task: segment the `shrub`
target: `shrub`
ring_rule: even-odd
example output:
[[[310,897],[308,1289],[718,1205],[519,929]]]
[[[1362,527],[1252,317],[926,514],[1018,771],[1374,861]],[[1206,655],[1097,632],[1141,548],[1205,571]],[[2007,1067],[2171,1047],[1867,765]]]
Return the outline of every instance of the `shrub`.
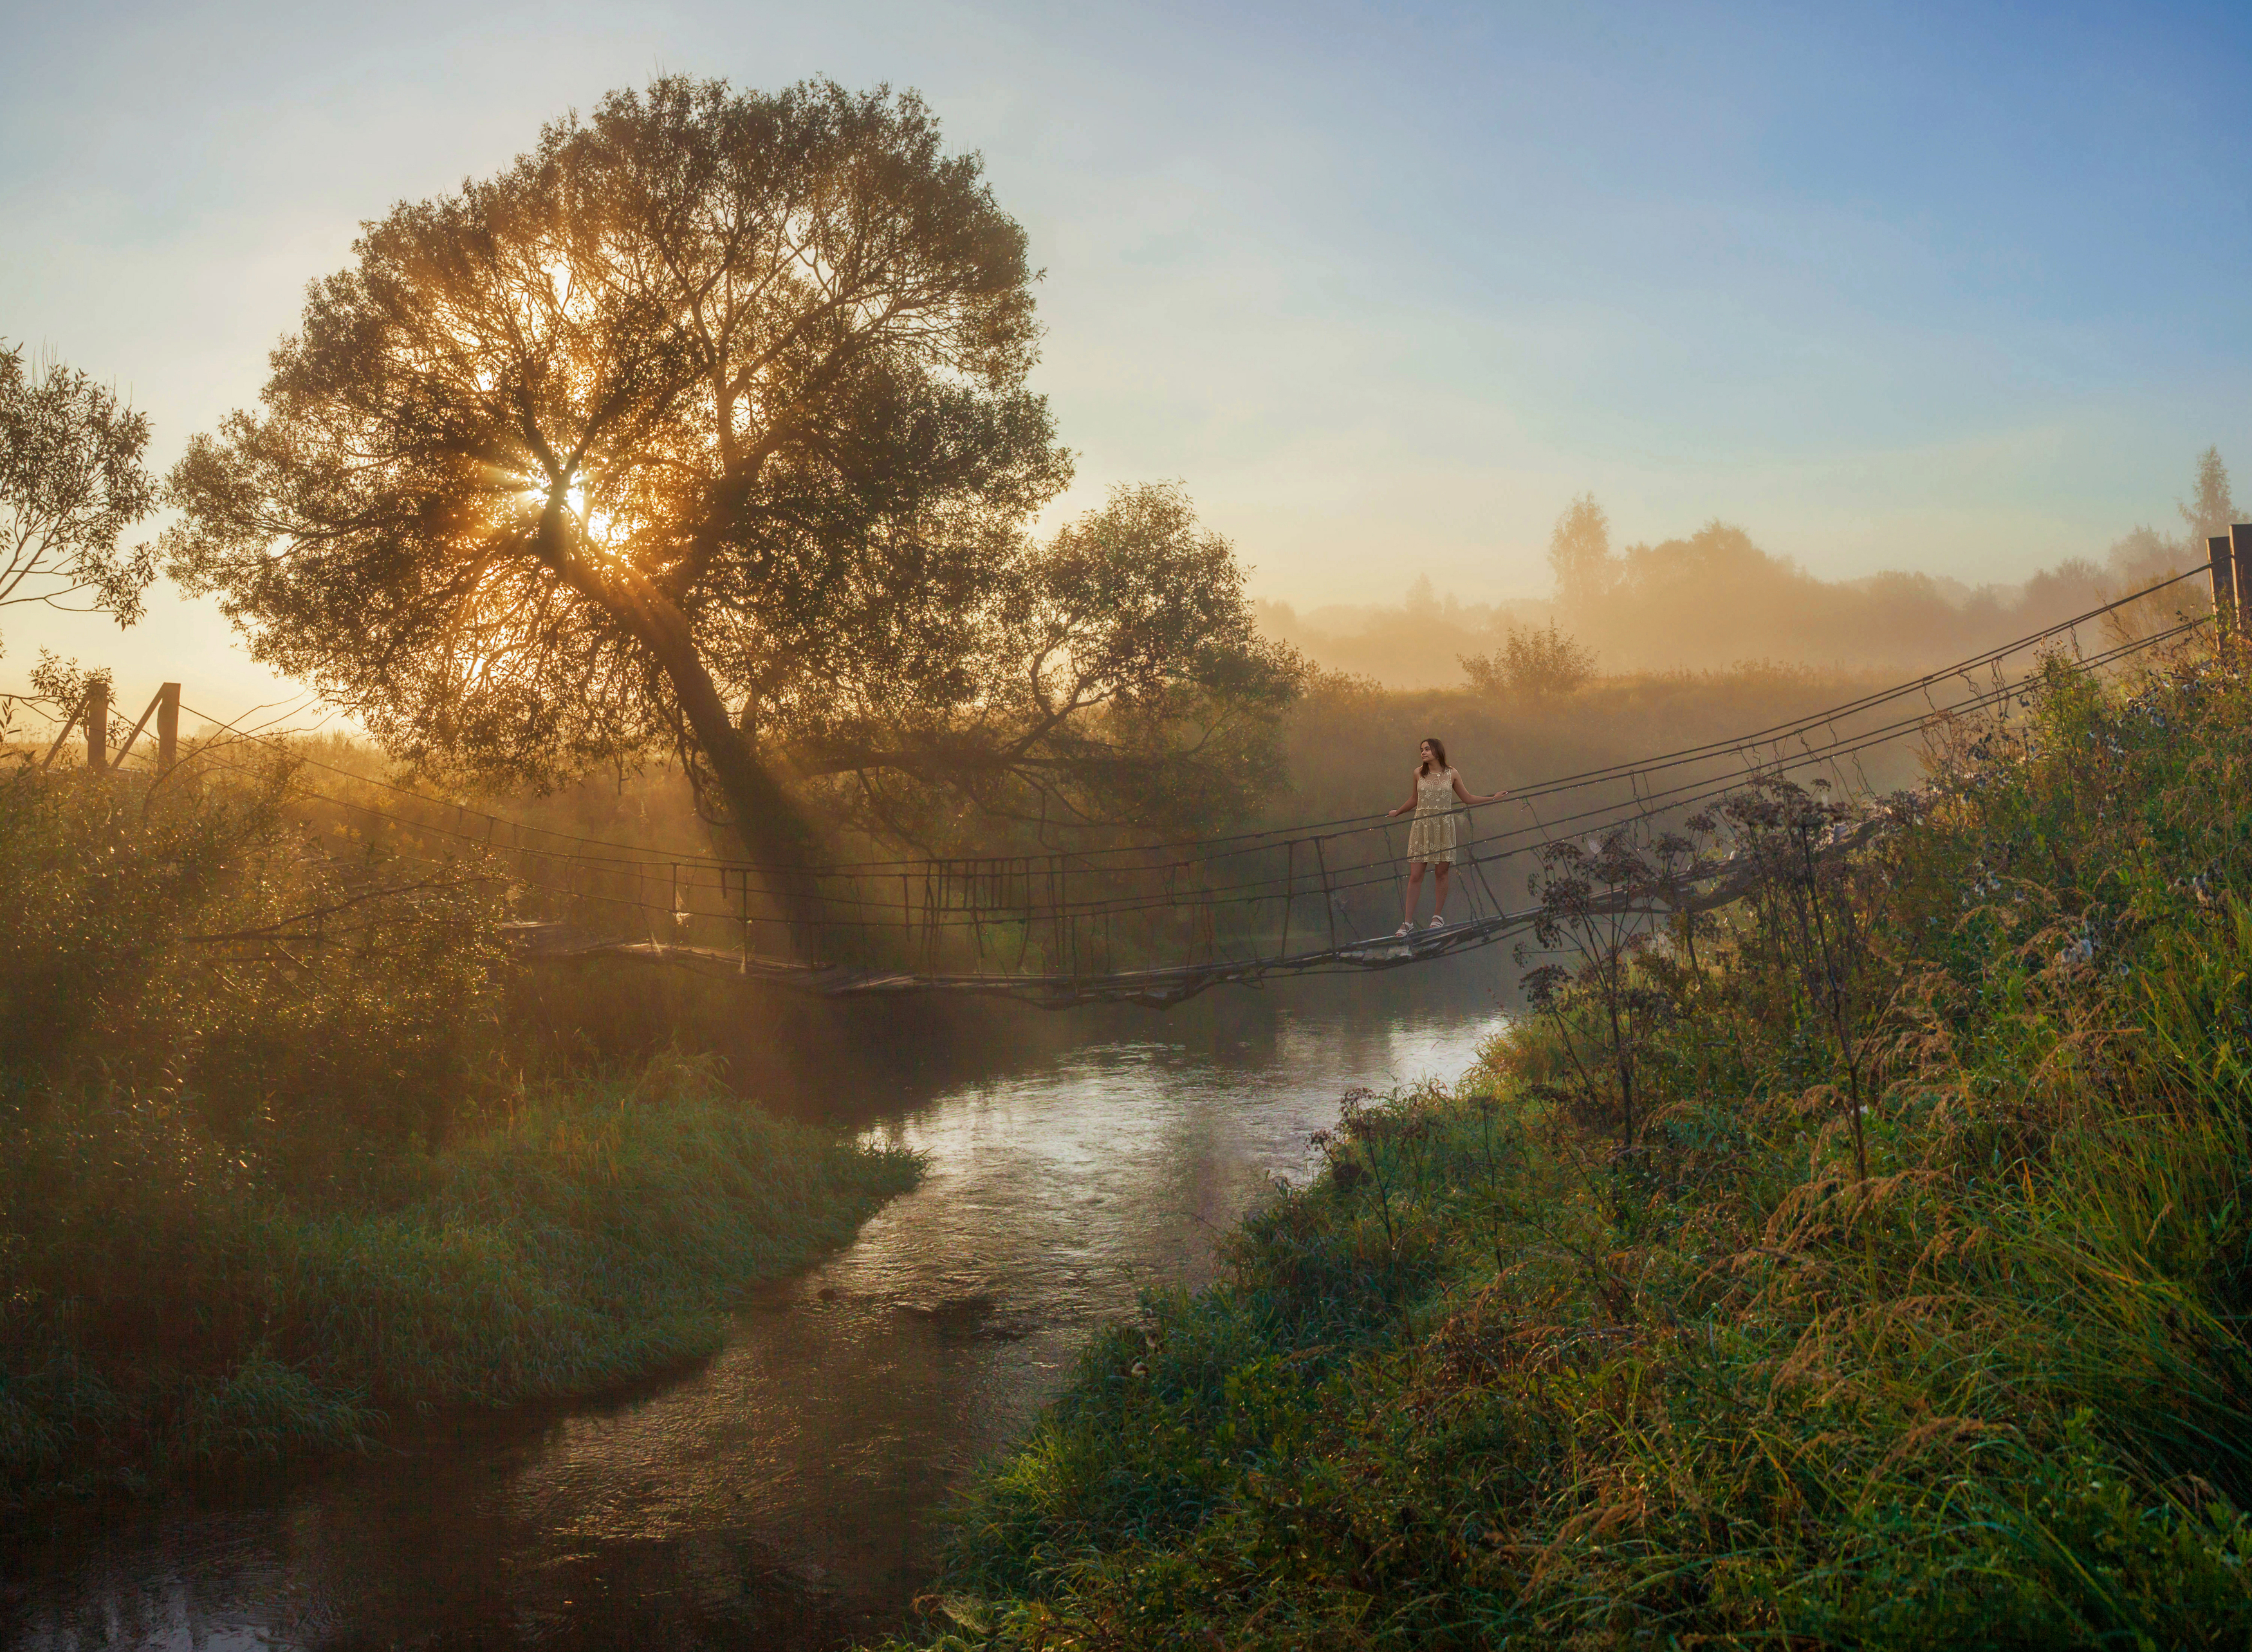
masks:
[[[1559,630],[1553,621],[1544,628],[1508,627],[1501,649],[1487,655],[1458,657],[1474,691],[1487,696],[1508,695],[1537,700],[1571,693],[1594,679],[1597,660],[1591,650]]]
[[[241,781],[181,772],[151,786],[78,770],[44,775],[24,766],[0,774],[0,877],[13,892],[0,915],[0,1104],[36,1112],[38,1096],[89,1082],[161,1097],[237,1146],[342,1144],[438,1138],[496,1051],[506,886],[469,861],[452,871],[412,870],[362,841],[313,836],[286,806],[287,764],[273,764]]]

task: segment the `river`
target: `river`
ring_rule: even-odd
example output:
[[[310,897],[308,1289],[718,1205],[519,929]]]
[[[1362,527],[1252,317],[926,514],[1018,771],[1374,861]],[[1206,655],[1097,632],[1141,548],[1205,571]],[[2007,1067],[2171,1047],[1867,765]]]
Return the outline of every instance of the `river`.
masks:
[[[1310,1133],[1334,1121],[1343,1090],[1455,1077],[1502,1020],[1491,984],[1504,970],[1475,958],[1388,975],[1294,982],[1257,995],[1233,990],[1171,1012],[994,1013],[977,1055],[923,1064],[895,1049],[824,1104],[821,1073],[804,1074],[796,1101],[928,1155],[925,1182],[876,1214],[846,1249],[746,1301],[726,1347],[711,1357],[598,1401],[426,1420],[388,1440],[379,1455],[294,1478],[53,1515],[0,1544],[0,1643],[14,1652],[96,1649],[830,1648],[900,1625],[931,1573],[945,1498],[977,1461],[1016,1440],[1064,1381],[1096,1326],[1133,1313],[1142,1288],[1208,1280],[1215,1239],[1281,1177],[1307,1174]]]

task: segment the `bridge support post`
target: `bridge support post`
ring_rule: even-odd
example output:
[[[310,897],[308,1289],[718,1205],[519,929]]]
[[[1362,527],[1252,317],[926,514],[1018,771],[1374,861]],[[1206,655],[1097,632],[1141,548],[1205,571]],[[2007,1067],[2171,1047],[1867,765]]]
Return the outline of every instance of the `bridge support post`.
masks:
[[[1295,859],[1296,840],[1292,840],[1286,845],[1286,871],[1281,945],[1278,956],[1287,958],[1289,954],[1289,945],[1295,893]]]
[[[109,689],[108,682],[96,678],[86,690],[85,726],[88,770],[96,773],[105,772],[108,766],[108,747]]]
[[[2233,582],[2237,607],[2237,622],[2240,635],[2252,635],[2252,524],[2239,523],[2231,525],[2230,537],[2232,547]]]
[[[170,771],[177,761],[177,742],[181,689],[180,683],[171,682],[160,685],[156,722],[157,742],[157,772],[162,774]]]
[[[2235,629],[2239,621],[2231,535],[2208,537],[2207,543],[2210,576],[2214,604],[2217,623],[2224,632]]]
[[[1325,849],[1322,839],[1314,840],[1322,888],[1323,899],[1331,951],[1336,952],[1339,947],[1337,929],[1337,903],[1331,878],[1326,864]]]

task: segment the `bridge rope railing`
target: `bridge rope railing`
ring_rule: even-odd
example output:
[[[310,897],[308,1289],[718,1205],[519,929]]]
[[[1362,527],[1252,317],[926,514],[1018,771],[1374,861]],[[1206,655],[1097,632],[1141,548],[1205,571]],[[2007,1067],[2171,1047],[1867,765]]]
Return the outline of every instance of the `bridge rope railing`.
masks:
[[[1850,740],[1834,739],[1795,753],[1776,753],[1767,761],[1804,764],[1847,756],[1922,726],[1935,715],[1960,714],[1984,707],[2019,691],[2018,684],[2005,682],[1951,703],[1864,731]],[[991,892],[1006,879],[1021,887],[1033,876],[1053,878],[1070,867],[1068,856],[919,862],[915,868],[926,878],[948,878]],[[1174,887],[1153,897],[1100,898],[1074,901],[993,892],[974,893],[969,905],[992,909],[1067,908],[1091,913],[1119,913],[1181,903]],[[1614,806],[1599,804],[1560,816],[1471,836],[1465,846],[1505,850],[1516,840],[1545,837],[1560,829],[1611,818]],[[324,800],[398,824],[411,826],[482,847],[495,847],[491,839],[333,795]],[[671,892],[663,904],[630,897],[626,903],[666,913],[680,910],[680,894],[694,885],[695,870],[684,861],[673,863]],[[1199,894],[1206,900],[1223,900],[1269,889],[1272,879],[1253,878],[1234,884],[1202,883]],[[1356,828],[1347,827],[1263,846],[1293,853],[1303,846],[1315,850],[1319,866],[1323,845],[1354,836]],[[1696,784],[1636,794],[1637,798],[1656,808],[1681,806]],[[2096,665],[2179,635],[2196,621],[2103,655],[2089,663]],[[886,922],[894,902],[886,898],[843,896],[836,903],[876,908],[878,923]],[[1371,880],[1367,875],[1331,872],[1326,885],[1341,891]],[[548,859],[568,861],[585,859],[531,844],[521,851]],[[1520,788],[1508,801],[1520,803],[1560,788],[1551,786]],[[1176,878],[1192,862],[1171,858],[1159,870]],[[1644,774],[1673,766],[1662,759],[1644,767]],[[1726,748],[1733,756],[1752,749],[1747,741]],[[1387,854],[1380,864],[1387,870],[1394,862]],[[1296,872],[1285,871],[1285,882],[1296,882]]]
[[[1448,931],[1422,931],[1408,944],[1358,939],[1374,893],[1401,882],[1400,826],[1374,815],[1201,839],[1015,855],[839,862],[805,872],[819,915],[810,934],[790,924],[771,896],[772,868],[530,827],[320,761],[268,735],[243,735],[389,802],[313,788],[308,802],[380,827],[392,850],[408,859],[455,868],[477,858],[504,868],[533,914],[518,931],[535,955],[630,954],[768,976],[837,991],[923,988],[1004,991],[1044,1002],[1150,995],[1157,977],[1180,983],[1321,967],[1381,968],[1490,942],[1518,923],[1492,885],[1495,872],[1560,836],[1611,832],[1686,813],[1742,784],[1748,774],[1844,767],[1943,718],[1974,716],[2024,692],[2027,681],[2001,672],[2010,656],[2073,638],[2075,670],[2096,670],[2183,635],[2211,619],[2203,614],[2091,655],[2077,649],[2077,628],[2193,577],[2194,570],[1907,682],[1751,732],[1519,787],[1507,801],[1529,819],[1460,830],[1456,872],[1468,914]],[[1566,812],[1544,819],[1540,803],[1561,797]],[[1871,721],[1920,696],[1920,710]],[[223,747],[205,753],[214,767],[230,767]],[[1940,690],[1958,683],[1970,691],[1942,701]]]
[[[922,904],[926,908],[958,904],[934,898],[933,885],[943,881],[963,885],[970,892],[959,904],[966,907],[1116,914],[1159,906],[1182,905],[1181,877],[1192,863],[1172,859],[1164,869],[1171,885],[1157,894],[1074,900],[1053,892],[1042,899],[1028,892],[1008,893],[1011,881],[1022,892],[1036,876],[1055,885],[1072,870],[1067,857],[1017,857],[1006,862],[928,863],[919,867],[926,890]],[[1608,806],[1598,806],[1528,828],[1512,828],[1471,838],[1471,846],[1505,847],[1510,839],[1548,832],[1608,814]],[[662,905],[638,895],[624,898],[629,905],[678,913],[685,907],[685,892],[696,887],[699,878],[692,864],[674,864],[667,868],[672,886]],[[1270,892],[1271,879],[1256,878],[1215,884],[1208,873],[1199,879],[1198,898],[1207,903],[1248,893],[1256,895]],[[831,896],[831,904],[877,908],[876,923],[889,925],[889,899],[853,896]],[[1326,882],[1331,890],[1341,892],[1373,880],[1368,873],[1332,870]],[[1857,746],[1880,742],[1924,720],[1919,716],[1871,730]],[[1804,752],[1797,760],[1816,760],[1845,753],[1850,748],[1834,740]],[[1960,711],[2010,691],[2008,685],[1946,708]],[[615,903],[619,896],[568,883],[566,891]],[[1304,845],[1320,851],[1321,838],[1292,839],[1282,845],[1288,852]],[[907,922],[914,922],[914,878],[909,874],[907,890]],[[407,822],[393,812],[377,809],[372,813],[395,822],[430,829],[431,822]],[[552,859],[587,860],[532,845],[529,851]],[[438,823],[438,833],[476,843],[482,840]],[[1655,795],[1660,803],[1677,800],[1679,790]],[[723,893],[730,868],[718,869]],[[1347,834],[1334,830],[1322,836],[1333,842]],[[1530,792],[1554,790],[1551,787],[1520,790],[1520,800]],[[1645,773],[1667,766],[1656,760],[1644,767]],[[1285,871],[1285,884],[1296,883],[1295,873]]]

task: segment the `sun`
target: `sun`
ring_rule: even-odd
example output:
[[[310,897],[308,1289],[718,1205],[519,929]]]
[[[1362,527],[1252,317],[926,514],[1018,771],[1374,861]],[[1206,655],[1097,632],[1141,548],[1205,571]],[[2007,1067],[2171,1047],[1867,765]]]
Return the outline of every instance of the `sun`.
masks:
[[[564,493],[565,512],[578,524],[587,545],[604,555],[615,556],[622,553],[611,544],[617,531],[617,524],[611,513],[589,507],[586,481],[576,477]],[[547,484],[537,481],[527,483],[518,496],[532,510],[544,509],[551,494]]]

